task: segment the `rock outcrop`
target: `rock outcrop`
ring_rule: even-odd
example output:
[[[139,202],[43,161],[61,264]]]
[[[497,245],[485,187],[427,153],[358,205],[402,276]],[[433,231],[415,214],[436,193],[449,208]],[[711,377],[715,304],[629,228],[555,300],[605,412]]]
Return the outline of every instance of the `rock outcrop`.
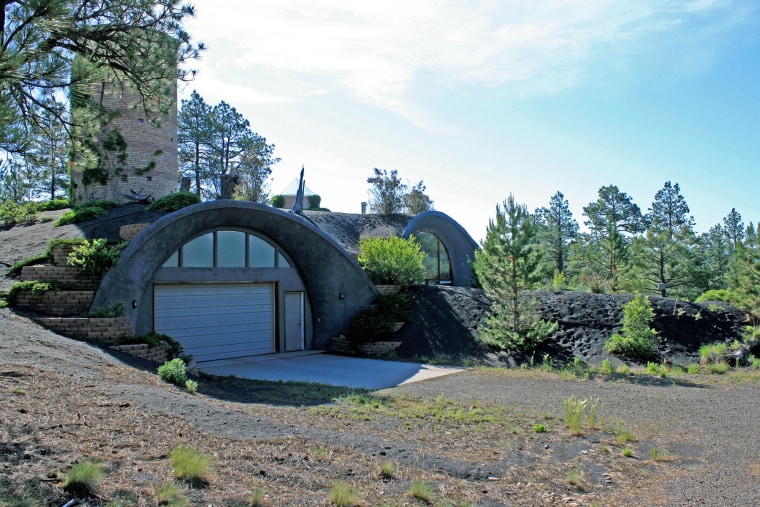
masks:
[[[470,356],[482,362],[523,361],[525,357],[496,353],[478,339],[478,330],[490,308],[490,302],[482,290],[435,286],[417,286],[405,290],[410,298],[410,321],[395,336],[404,344],[396,351],[399,356],[405,358],[445,356],[455,358]],[[549,354],[555,364],[567,363],[578,357],[585,362],[596,364],[607,358],[614,362],[619,360],[604,353],[604,344],[611,335],[620,331],[623,319],[623,306],[634,297],[629,294],[610,295],[571,291],[556,292],[533,292],[528,295],[536,298],[536,308],[545,319],[559,322],[557,332],[535,351],[534,357],[539,363],[545,354]],[[649,297],[656,316],[652,326],[657,332],[659,359],[675,364],[686,365],[699,362],[699,346],[717,342],[731,342],[742,339],[745,327],[748,323],[746,314],[722,302],[691,303],[669,298]]]

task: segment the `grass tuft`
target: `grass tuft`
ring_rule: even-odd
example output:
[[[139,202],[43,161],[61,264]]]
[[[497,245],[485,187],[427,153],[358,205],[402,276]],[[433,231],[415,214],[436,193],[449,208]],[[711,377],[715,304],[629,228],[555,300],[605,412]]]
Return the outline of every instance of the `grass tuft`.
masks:
[[[345,482],[341,481],[332,486],[329,491],[329,499],[338,507],[355,507],[361,505],[363,502],[360,493],[351,485]]]
[[[92,460],[85,460],[78,463],[74,464],[65,476],[62,483],[64,490],[74,495],[79,496],[90,497],[95,495],[98,489],[100,481],[105,474],[105,471],[102,465]]]
[[[429,503],[431,500],[434,492],[433,487],[430,483],[421,480],[415,479],[412,483],[410,490],[410,496],[419,500]]]
[[[183,446],[179,446],[172,450],[169,457],[176,478],[188,482],[193,483],[204,482],[206,474],[211,465],[211,458],[204,453],[203,451]]]

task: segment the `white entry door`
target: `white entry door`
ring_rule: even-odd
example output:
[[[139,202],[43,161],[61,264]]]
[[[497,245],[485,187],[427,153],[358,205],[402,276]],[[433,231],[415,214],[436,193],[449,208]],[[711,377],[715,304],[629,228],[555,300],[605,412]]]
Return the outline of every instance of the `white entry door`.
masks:
[[[304,304],[304,296],[303,292],[285,292],[285,352],[304,350],[304,328],[303,324]]]

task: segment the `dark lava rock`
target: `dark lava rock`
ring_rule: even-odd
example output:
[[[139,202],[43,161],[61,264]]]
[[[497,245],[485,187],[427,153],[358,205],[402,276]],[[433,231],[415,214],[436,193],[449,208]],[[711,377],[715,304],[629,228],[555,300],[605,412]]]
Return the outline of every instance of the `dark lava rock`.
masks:
[[[410,359],[447,357],[453,360],[468,357],[483,363],[521,363],[531,358],[517,355],[510,355],[493,350],[478,339],[478,330],[490,308],[490,302],[482,290],[440,286],[414,286],[405,290],[411,301],[409,312],[410,320],[396,335],[396,339],[403,342],[397,353],[398,357]],[[604,344],[611,335],[620,331],[623,319],[623,306],[634,297],[630,294],[617,294],[611,295],[569,291],[555,292],[533,292],[526,294],[536,298],[536,308],[546,320],[558,321],[558,330],[533,355],[535,361],[540,362],[545,354],[549,354],[555,365],[569,363],[576,357],[595,365],[608,357],[613,363],[618,360],[604,353]],[[657,332],[659,359],[675,364],[688,365],[699,361],[699,347],[707,343],[741,341],[744,328],[748,322],[746,314],[722,302],[691,303],[669,298],[649,297],[656,316],[652,326]]]

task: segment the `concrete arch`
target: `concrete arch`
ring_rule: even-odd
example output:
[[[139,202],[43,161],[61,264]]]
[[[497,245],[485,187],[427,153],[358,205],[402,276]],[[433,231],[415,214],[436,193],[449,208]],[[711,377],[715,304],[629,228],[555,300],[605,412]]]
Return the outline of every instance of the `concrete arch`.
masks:
[[[428,232],[437,236],[443,243],[449,255],[452,272],[452,282],[454,286],[471,287],[474,281],[472,271],[470,267],[470,262],[474,261],[475,251],[478,247],[476,243],[464,228],[446,214],[436,211],[426,211],[416,216],[407,226],[403,234],[403,238],[408,238],[412,235],[419,232]]]
[[[301,275],[311,303],[312,316],[313,344],[314,348],[326,348],[330,338],[337,335],[356,313],[370,305],[378,295],[375,287],[355,260],[331,238],[303,217],[257,203],[219,200],[190,206],[161,218],[138,235],[123,252],[117,264],[107,273],[93,301],[93,307],[112,305],[121,301],[127,303],[127,314],[137,335],[152,331],[153,311],[152,298],[153,282],[157,272],[168,257],[190,239],[206,231],[226,227],[238,227],[257,231],[275,241],[290,257]]]

